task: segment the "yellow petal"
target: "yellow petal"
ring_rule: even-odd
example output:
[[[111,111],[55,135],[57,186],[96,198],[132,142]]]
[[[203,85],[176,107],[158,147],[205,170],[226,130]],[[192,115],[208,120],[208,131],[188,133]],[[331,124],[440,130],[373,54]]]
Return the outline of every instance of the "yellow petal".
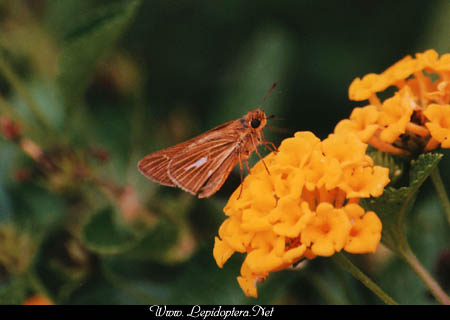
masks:
[[[343,210],[334,208],[330,203],[322,203],[317,206],[316,215],[311,221],[306,229],[301,233],[301,242],[308,246],[315,255],[325,256],[329,256],[342,249],[346,242],[351,228],[350,221]]]
[[[375,252],[378,245],[381,239],[382,224],[379,218],[374,212],[371,211],[366,213],[362,218],[355,219],[346,244],[344,248],[347,252],[358,254],[371,253]]]
[[[234,250],[229,247],[225,242],[221,240],[217,237],[215,237],[215,242],[213,250],[213,255],[217,264],[221,269],[225,263],[231,256],[234,252]]]
[[[245,294],[246,296],[256,298],[258,297],[257,293],[256,282],[256,278],[246,277],[239,276],[238,278],[237,276],[237,280],[241,288]]]
[[[352,133],[357,135],[359,139],[363,142],[367,142],[375,133],[379,126],[378,127],[377,121],[379,116],[379,112],[376,107],[372,105],[370,105],[360,108],[354,108],[351,114],[349,119],[345,119],[340,121],[336,126],[334,132],[337,134],[345,134]]]
[[[306,244],[305,246],[304,244],[297,247],[287,250],[283,257],[284,264],[285,263],[290,265],[302,258],[306,250]]]
[[[282,257],[277,255],[273,252],[269,252],[263,249],[256,249],[249,252],[246,257],[245,262],[252,272],[257,273],[265,273],[274,271],[278,269],[283,263]]]
[[[432,137],[441,143],[442,148],[450,148],[450,105],[446,105],[430,104],[424,112],[425,116],[431,121],[425,124],[429,130]]]

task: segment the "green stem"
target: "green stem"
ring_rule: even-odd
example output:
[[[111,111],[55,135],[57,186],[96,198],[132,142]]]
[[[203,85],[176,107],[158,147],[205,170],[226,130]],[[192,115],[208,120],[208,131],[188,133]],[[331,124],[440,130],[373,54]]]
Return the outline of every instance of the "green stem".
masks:
[[[363,284],[376,295],[385,303],[389,305],[397,305],[399,304],[386,293],[366,275],[356,266],[342,253],[336,253],[332,258],[336,263],[349,272],[358,280]]]
[[[410,248],[405,235],[404,229],[399,225],[397,225],[397,231],[395,234],[395,239],[396,247],[390,248],[405,260],[405,261],[413,270],[419,277],[421,280],[430,291],[433,296],[442,304],[446,305],[450,304],[450,299],[447,295],[439,285],[430,274],[419,261]]]
[[[350,302],[346,295],[342,295],[337,293],[332,290],[330,290],[328,281],[321,275],[316,273],[311,272],[308,276],[307,279],[311,284],[318,292],[326,304],[331,305],[346,305],[350,304]]]
[[[18,124],[20,128],[27,136],[39,141],[42,137],[42,134],[35,126],[31,125],[18,113],[14,109],[7,100],[0,96],[0,116],[6,116]]]
[[[0,71],[6,79],[22,97],[28,106],[31,112],[35,117],[41,126],[45,128],[49,128],[48,124],[46,120],[43,116],[39,108],[32,98],[32,96],[25,86],[24,86],[19,78],[13,71],[9,66],[2,55],[0,53]]]
[[[399,252],[400,255],[413,270],[427,287],[431,293],[441,304],[446,305],[450,305],[450,298],[443,290],[430,274],[424,267],[413,253],[408,247],[407,249]]]
[[[433,170],[430,175],[432,182],[435,188],[441,202],[441,204],[447,217],[448,222],[450,225],[450,201],[440,174],[438,167],[436,166]]]

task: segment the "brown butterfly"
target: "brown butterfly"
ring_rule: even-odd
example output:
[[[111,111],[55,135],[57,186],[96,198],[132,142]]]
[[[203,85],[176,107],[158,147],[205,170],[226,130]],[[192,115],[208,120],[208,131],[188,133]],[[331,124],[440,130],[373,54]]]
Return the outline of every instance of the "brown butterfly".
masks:
[[[243,178],[243,160],[248,168],[247,160],[253,151],[256,151],[260,158],[262,158],[257,149],[258,144],[269,146],[271,151],[276,151],[274,144],[266,141],[262,129],[266,126],[268,118],[262,109],[256,109],[249,112],[241,118],[226,123],[212,129],[190,140],[148,155],[139,161],[138,168],[147,178],[163,185],[180,188],[200,198],[210,197],[219,190],[229,175],[234,166],[239,162],[241,171],[241,183]],[[276,86],[274,85],[269,92]]]

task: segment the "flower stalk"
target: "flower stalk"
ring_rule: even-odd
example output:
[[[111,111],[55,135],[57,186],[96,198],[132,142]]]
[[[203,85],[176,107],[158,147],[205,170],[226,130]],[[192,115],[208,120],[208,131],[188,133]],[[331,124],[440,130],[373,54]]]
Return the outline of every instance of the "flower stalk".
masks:
[[[10,67],[1,54],[0,55],[0,71],[4,76],[7,80],[15,89],[21,96],[38,122],[43,128],[47,129],[50,127],[47,121],[41,112],[38,105],[35,102],[31,94],[25,86],[24,86],[19,78]]]
[[[404,229],[403,224],[397,223],[393,225],[386,225],[386,227],[390,229],[390,235],[394,236],[388,239],[392,240],[386,243],[395,253],[403,259],[418,276],[424,284],[430,291],[432,295],[436,298],[439,303],[447,305],[450,303],[450,299],[436,281],[426,269],[420,262],[411,250],[406,237]],[[396,222],[402,221],[401,219]]]
[[[434,167],[436,168],[431,172],[430,177],[436,191],[441,202],[442,207],[446,216],[447,220],[450,226],[450,201],[445,187],[440,174],[438,167]]]
[[[436,299],[440,303],[444,305],[450,305],[450,298],[444,291],[431,275],[421,263],[410,249],[409,247],[405,248],[399,252],[400,255],[404,260],[418,276],[430,291],[430,292]]]
[[[342,253],[336,253],[332,258],[333,261],[351,274],[354,278],[358,280],[376,295],[386,304],[391,305],[398,305],[398,303],[385,292],[364,273],[355,265]]]

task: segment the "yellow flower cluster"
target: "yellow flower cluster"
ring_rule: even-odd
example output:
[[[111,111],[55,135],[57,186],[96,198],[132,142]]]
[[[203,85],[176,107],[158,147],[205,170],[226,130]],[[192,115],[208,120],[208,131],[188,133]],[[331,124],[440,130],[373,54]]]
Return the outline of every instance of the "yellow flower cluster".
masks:
[[[276,154],[270,154],[263,160],[269,171],[260,160],[244,180],[241,194],[240,186],[232,195],[224,210],[228,217],[219,229],[219,237],[216,237],[213,254],[218,266],[222,267],[234,252],[247,253],[238,281],[246,296],[257,297],[256,283],[267,277],[269,273],[285,268],[304,258],[312,258],[316,256],[330,256],[342,250],[352,253],[367,253],[375,251],[380,240],[382,224],[375,212],[366,212],[359,204],[359,199],[374,196],[380,196],[389,181],[388,169],[373,165],[372,159],[364,153],[368,145],[362,142],[353,134],[332,134],[326,139],[322,141],[309,132],[297,132],[294,137],[285,139]]]
[[[396,154],[407,155],[430,151],[440,146],[444,148],[450,148],[450,54],[445,54],[439,57],[435,50],[429,50],[422,53],[416,54],[415,58],[408,56],[398,62],[380,74],[368,74],[361,79],[357,77],[351,84],[349,90],[349,98],[357,101],[368,100],[370,104],[364,107],[354,109],[349,119],[341,120],[335,128],[335,133],[354,132],[362,141],[370,144],[381,151]],[[376,94],[385,90],[391,85],[397,88],[393,96],[381,101]]]

